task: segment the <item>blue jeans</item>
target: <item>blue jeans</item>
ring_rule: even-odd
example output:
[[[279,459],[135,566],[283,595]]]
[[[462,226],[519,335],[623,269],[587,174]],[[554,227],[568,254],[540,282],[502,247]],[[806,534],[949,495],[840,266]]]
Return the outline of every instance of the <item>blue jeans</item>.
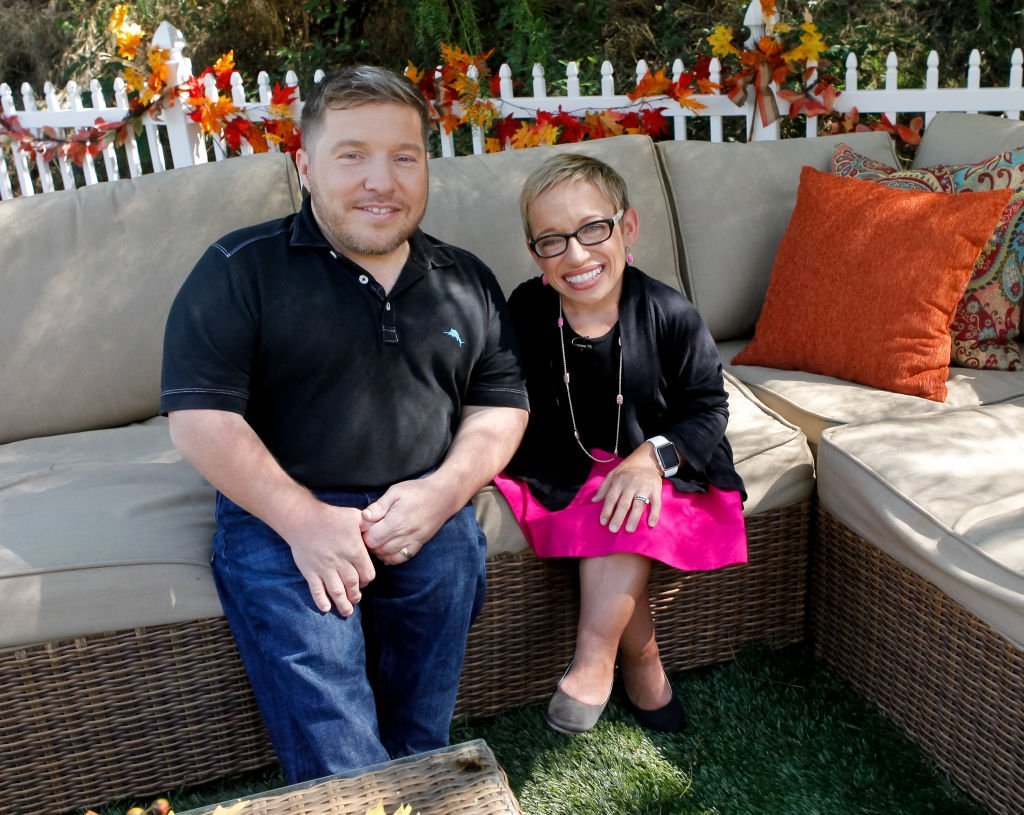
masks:
[[[283,538],[218,492],[212,565],[218,593],[288,784],[353,769],[447,745],[468,630],[483,605],[485,586],[484,562],[486,542],[470,504],[450,518],[416,556],[404,564],[389,567],[374,558],[375,575],[350,618],[318,610]],[[366,508],[380,493],[331,493],[317,493],[320,499],[333,505]]]

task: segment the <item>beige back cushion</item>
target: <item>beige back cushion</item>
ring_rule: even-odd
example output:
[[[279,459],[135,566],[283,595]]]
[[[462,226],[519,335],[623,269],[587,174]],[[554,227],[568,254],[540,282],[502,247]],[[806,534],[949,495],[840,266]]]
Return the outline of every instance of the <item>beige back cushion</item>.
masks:
[[[1024,146],[1024,122],[1004,119],[986,115],[959,113],[938,113],[928,125],[914,159],[913,168],[929,167],[939,164],[965,164],[979,162],[999,153]]]
[[[539,274],[526,246],[519,211],[519,196],[524,180],[537,166],[550,156],[562,151],[582,153],[605,161],[622,175],[628,186],[631,206],[638,212],[641,236],[631,249],[640,269],[678,289],[681,283],[677,267],[675,239],[667,193],[659,169],[653,143],[648,136],[621,136],[583,143],[509,151],[497,154],[431,160],[430,200],[422,229],[434,236],[473,252],[493,270],[507,296],[521,282]]]
[[[751,336],[762,306],[776,252],[794,208],[801,167],[807,165],[828,171],[836,142],[843,141],[859,152],[894,167],[898,164],[888,134],[873,132],[821,138],[745,143],[662,142],[658,146],[678,219],[686,288],[715,339],[720,341]],[[840,240],[842,236],[823,236],[823,241]]]
[[[0,294],[0,442],[114,426],[154,416],[158,411],[162,340],[166,314],[179,286],[208,245],[228,231],[292,212],[299,204],[299,193],[292,162],[282,153],[243,158],[0,203],[0,233],[3,237]]]

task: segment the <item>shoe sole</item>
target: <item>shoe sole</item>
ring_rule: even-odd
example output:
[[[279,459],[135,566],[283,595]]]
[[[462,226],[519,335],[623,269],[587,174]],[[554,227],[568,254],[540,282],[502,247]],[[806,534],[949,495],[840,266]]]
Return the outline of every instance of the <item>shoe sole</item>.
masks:
[[[545,721],[551,729],[561,734],[571,736],[581,735],[590,731],[589,729],[583,730],[578,730],[568,729],[558,724],[545,714]]]

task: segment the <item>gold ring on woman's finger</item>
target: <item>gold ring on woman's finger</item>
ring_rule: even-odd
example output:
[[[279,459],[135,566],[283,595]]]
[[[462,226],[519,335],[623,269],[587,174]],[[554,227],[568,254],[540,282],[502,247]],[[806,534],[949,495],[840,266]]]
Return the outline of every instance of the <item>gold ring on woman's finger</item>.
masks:
[[[407,547],[403,547],[399,551],[406,561],[410,560],[412,556]]]

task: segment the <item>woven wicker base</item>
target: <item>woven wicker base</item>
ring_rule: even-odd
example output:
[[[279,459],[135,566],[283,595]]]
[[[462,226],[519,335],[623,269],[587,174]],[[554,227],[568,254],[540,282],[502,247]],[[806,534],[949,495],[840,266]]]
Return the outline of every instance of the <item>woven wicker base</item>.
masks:
[[[84,806],[97,806],[125,795],[157,792],[271,764],[275,760],[225,619],[221,618],[96,636],[0,654],[0,812],[4,815],[64,812]]]
[[[682,573],[656,563],[649,584],[662,660],[669,671],[677,671],[731,660],[745,644],[763,643],[779,647],[804,640],[809,505],[804,504],[758,515],[747,520],[749,563],[712,572]],[[488,602],[470,634],[457,711],[484,716],[505,708],[548,700],[574,651],[578,609],[575,560],[540,560],[528,554],[494,559],[488,567]]]
[[[272,764],[274,759],[225,620],[217,619],[93,636],[0,654],[0,815],[65,812],[131,795],[142,796]],[[663,660],[670,671],[727,661],[745,644],[756,642],[780,646],[803,640],[808,505],[801,505],[748,518],[750,563],[713,572],[687,574],[656,567],[650,583]],[[528,555],[495,559],[488,565],[488,603],[470,635],[458,706],[459,713],[482,715],[547,698],[573,653],[578,608],[573,564],[540,560]]]
[[[817,652],[908,734],[959,786],[999,815],[1024,814],[1024,654],[944,593],[820,510],[818,538],[812,552],[812,623]]]
[[[521,810],[493,753],[483,740],[476,740],[442,750],[402,759],[373,767],[347,777],[341,776],[275,791],[224,806],[234,815],[362,815],[381,800],[388,815],[404,804],[420,815],[521,815]],[[181,815],[207,815],[217,808],[213,806],[187,812]]]

